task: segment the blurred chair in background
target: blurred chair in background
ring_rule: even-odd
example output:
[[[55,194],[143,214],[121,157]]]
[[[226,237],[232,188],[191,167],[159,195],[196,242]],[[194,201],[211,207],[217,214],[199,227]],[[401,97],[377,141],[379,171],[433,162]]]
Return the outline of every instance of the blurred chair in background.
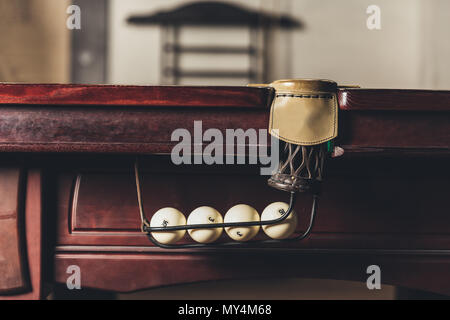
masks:
[[[204,1],[186,4],[171,10],[158,12],[147,15],[134,15],[128,18],[127,23],[138,26],[159,25],[162,31],[161,42],[161,78],[163,84],[183,84],[183,79],[239,79],[255,83],[269,82],[267,72],[269,63],[268,48],[270,33],[274,28],[292,29],[302,27],[302,23],[287,16],[281,16],[249,9],[229,3]],[[239,44],[229,43],[209,44],[218,36],[214,34],[216,27],[223,28],[240,28],[239,33],[250,32],[249,43]],[[183,43],[181,35],[185,27],[195,27],[210,30],[210,41],[204,44]],[[200,68],[184,67],[182,61],[184,54],[217,56],[220,63],[210,66],[204,65]],[[249,62],[247,67],[221,68],[217,66],[226,64],[226,57],[230,55],[239,56]]]

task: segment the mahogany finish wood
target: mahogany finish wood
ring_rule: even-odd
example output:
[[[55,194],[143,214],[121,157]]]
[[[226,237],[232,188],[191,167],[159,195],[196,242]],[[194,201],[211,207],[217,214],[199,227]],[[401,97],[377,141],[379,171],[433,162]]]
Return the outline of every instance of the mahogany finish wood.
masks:
[[[414,111],[449,111],[450,99],[450,91],[416,90],[381,89],[343,89],[339,91],[339,104],[341,110],[345,110],[354,111],[358,110],[363,111],[405,111],[409,112]]]
[[[366,267],[372,264],[380,265],[383,271],[382,282],[450,295],[450,219],[447,202],[450,177],[448,162],[450,155],[450,92],[348,89],[340,90],[339,143],[346,151],[344,157],[331,161],[320,201],[316,225],[311,236],[302,242],[226,251],[199,251],[189,250],[169,252],[154,247],[140,231],[133,173],[134,158],[139,154],[142,168],[144,205],[149,218],[160,207],[176,206],[187,215],[199,205],[212,205],[223,213],[237,203],[248,203],[260,211],[272,201],[287,201],[287,194],[270,189],[266,184],[267,177],[260,177],[258,166],[172,166],[168,155],[176,142],[171,142],[171,132],[180,127],[193,132],[193,121],[202,120],[203,129],[216,128],[225,133],[226,129],[266,129],[273,91],[269,88],[80,86],[54,85],[0,85],[0,133],[1,169],[20,163],[27,171],[25,202],[25,227],[13,229],[24,236],[27,249],[19,252],[31,277],[23,295],[5,296],[9,298],[42,298],[43,281],[65,283],[69,264],[82,267],[82,287],[125,292],[166,285],[208,280],[255,277],[282,276],[313,277],[366,281]],[[300,231],[306,227],[311,201],[307,196],[300,196],[296,209],[301,215]],[[17,244],[19,236],[9,233],[1,233],[2,238]],[[8,192],[18,189],[14,181],[3,180]],[[0,202],[8,198],[0,195]]]
[[[0,84],[0,105],[38,105],[117,106],[142,106],[165,107],[232,107],[255,108],[266,108],[271,100],[272,90],[265,88],[239,87],[211,87],[189,86],[130,86],[84,85],[32,84]]]
[[[450,250],[450,218],[447,211],[447,192],[450,187],[450,172],[447,166],[448,159],[434,159],[433,167],[418,173],[416,169],[429,165],[430,160],[410,158],[405,162],[403,158],[395,160],[354,158],[345,157],[331,164],[319,206],[319,212],[313,233],[307,240],[276,246],[286,248],[349,249],[424,250]],[[60,166],[54,183],[57,187],[57,240],[58,250],[64,250],[64,246],[120,246],[125,243],[130,246],[152,246],[141,232],[133,173],[133,161],[108,169],[95,166],[93,161],[89,169],[72,165],[65,168]],[[199,166],[195,168],[169,166],[170,159],[165,157],[141,159],[143,170],[142,185],[145,209],[149,219],[158,210],[164,207],[175,207],[182,211],[186,216],[196,208],[202,206],[213,206],[224,215],[234,204],[248,203],[260,212],[272,202],[288,201],[288,194],[273,190],[267,186],[267,177],[260,176],[256,166],[243,169]],[[297,231],[305,230],[311,203],[310,197],[301,195],[295,209],[301,215],[301,222]],[[261,230],[260,239],[266,238]],[[187,235],[184,241],[190,241]]]
[[[24,206],[22,197],[21,172],[20,168],[0,168],[0,269],[0,293],[6,293],[17,292],[25,289],[27,285],[26,268],[23,261],[25,256],[23,250],[23,212],[21,212]]]
[[[77,265],[83,270],[89,270],[81,274],[83,283],[88,287],[123,292],[130,292],[155,287],[203,281],[258,278],[262,280],[268,277],[287,278],[294,277],[317,278],[367,282],[367,266],[376,265],[381,267],[383,284],[387,284],[428,291],[448,295],[450,294],[450,279],[447,274],[450,267],[450,256],[446,254],[404,254],[369,252],[311,251],[310,252],[278,250],[270,252],[265,251],[222,253],[189,253],[167,254],[160,252],[149,254],[138,253],[128,254],[114,252],[102,253],[56,253],[55,281],[65,283],[67,277],[66,268],[71,265]]]
[[[268,121],[267,109],[225,108],[164,108],[160,107],[149,110],[138,109],[129,107],[72,107],[0,106],[0,151],[7,152],[31,152],[122,153],[145,154],[163,153],[170,154],[172,148],[176,143],[171,142],[171,136],[173,131],[179,128],[185,128],[192,132],[194,128],[194,121],[202,120],[204,128],[220,128],[225,134],[225,128],[265,128]]]
[[[44,267],[50,267],[44,263],[43,236],[47,230],[42,224],[42,173],[36,169],[30,169],[26,175],[26,186],[23,191],[22,197],[25,204],[24,221],[21,228],[24,244],[21,254],[21,258],[23,262],[23,267],[26,271],[25,275],[26,285],[23,289],[19,291],[19,294],[12,292],[4,296],[0,296],[0,300],[19,299],[31,299],[33,300],[45,298],[43,281],[44,277]],[[0,241],[7,241],[6,236],[2,234]],[[50,250],[47,246],[46,251]]]
[[[0,84],[0,105],[61,105],[116,106],[199,107],[241,107],[268,108],[272,98],[273,92],[270,88],[240,87],[211,87],[189,86],[128,86],[92,85],[26,84]],[[349,110],[422,111],[449,111],[450,99],[450,91],[380,89],[340,89],[339,94],[339,105],[342,110]]]
[[[40,299],[45,298],[44,283],[44,275],[48,270],[49,264],[46,259],[50,254],[48,246],[44,247],[43,246],[46,235],[47,227],[43,225],[43,208],[42,197],[43,173],[38,169],[32,168],[28,170],[26,202],[26,221],[25,225],[26,231],[27,255],[29,266],[31,289],[22,299]]]
[[[2,84],[0,88],[0,152],[51,152],[169,154],[176,143],[171,141],[171,133],[178,128],[185,128],[192,132],[194,120],[203,120],[203,128],[217,128],[225,132],[226,128],[257,129],[267,129],[268,111],[273,91],[267,88],[227,87],[172,87],[93,86],[73,85],[10,85]],[[339,143],[350,152],[396,152],[425,150],[448,154],[450,137],[449,123],[450,115],[450,93],[441,91],[382,90],[345,89],[339,92],[341,110]]]

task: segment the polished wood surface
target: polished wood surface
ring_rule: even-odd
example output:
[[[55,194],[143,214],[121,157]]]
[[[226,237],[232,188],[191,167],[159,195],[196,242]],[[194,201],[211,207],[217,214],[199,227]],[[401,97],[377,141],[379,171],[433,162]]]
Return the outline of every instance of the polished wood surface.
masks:
[[[380,111],[404,111],[408,112],[413,111],[449,111],[450,99],[450,91],[415,90],[381,89],[343,89],[339,91],[339,104],[341,110]]]
[[[168,156],[176,142],[171,142],[171,133],[177,128],[187,128],[192,134],[194,121],[202,120],[203,129],[216,128],[225,133],[226,129],[267,129],[268,113],[274,91],[268,88],[79,86],[47,85],[0,85],[0,168],[7,168],[19,162],[27,171],[25,202],[25,228],[15,229],[25,235],[26,251],[21,253],[31,278],[27,296],[8,296],[43,298],[43,282],[64,284],[68,278],[67,267],[78,264],[82,271],[82,287],[126,292],[158,286],[208,280],[256,277],[314,277],[366,281],[366,268],[373,263],[382,267],[382,282],[450,295],[450,220],[447,203],[450,175],[448,164],[450,153],[450,92],[344,89],[339,92],[340,107],[338,144],[346,150],[344,157],[330,161],[320,200],[317,221],[311,236],[301,242],[235,250],[188,250],[169,252],[155,247],[141,234],[133,172],[134,157],[139,156],[142,170],[144,203],[148,218],[161,207],[175,206],[187,215],[198,206],[211,205],[223,213],[238,202],[252,205],[260,212],[273,201],[287,201],[287,194],[270,189],[256,166],[173,166]],[[306,195],[301,195],[296,208],[302,219],[297,231],[305,230],[312,200]],[[17,237],[1,234],[2,239],[16,241]],[[7,183],[8,189],[14,190],[14,183]],[[260,141],[258,145],[267,145],[267,141]]]
[[[345,249],[434,250],[450,250],[449,219],[446,208],[447,201],[446,196],[450,183],[450,171],[447,167],[447,159],[434,159],[432,167],[427,167],[430,163],[428,159],[408,158],[388,159],[345,156],[330,163],[319,204],[319,212],[313,234],[304,241],[274,246],[286,248]],[[136,190],[133,172],[133,159],[113,165],[110,160],[109,168],[102,166],[102,162],[91,160],[89,168],[78,166],[69,160],[61,162],[72,164],[67,166],[55,164],[57,173],[53,182],[56,186],[57,244],[59,250],[65,250],[63,246],[120,246],[125,244],[136,247],[154,247],[140,231],[140,222],[136,200]],[[164,157],[141,158],[144,205],[149,219],[156,211],[164,207],[175,207],[182,211],[186,216],[196,208],[202,206],[213,206],[224,215],[233,205],[241,203],[249,204],[261,213],[266,206],[273,202],[288,201],[288,194],[274,190],[267,185],[267,177],[260,176],[257,167],[238,168],[231,166],[226,167],[188,166],[178,167],[170,164],[170,158]],[[311,196],[301,194],[295,209],[302,219],[297,231],[305,230],[311,206]],[[266,238],[261,231],[260,239]],[[415,168],[425,168],[421,172]],[[129,249],[139,251],[143,248]],[[184,241],[190,241],[187,235]]]
[[[40,152],[169,154],[176,143],[172,142],[171,133],[178,128],[185,128],[192,133],[194,121],[202,120],[204,130],[215,127],[223,132],[228,128],[253,129],[266,129],[273,90],[266,88],[230,87],[156,87],[37,85],[0,85],[0,152]],[[396,153],[418,153],[423,152],[448,153],[450,136],[449,124],[450,114],[450,93],[425,91],[344,89],[339,92],[340,109],[338,142],[349,152]]]
[[[179,252],[169,252],[154,247],[139,230],[139,218],[132,172],[132,160],[125,160],[103,167],[101,159],[90,160],[88,169],[80,158],[79,165],[56,165],[54,178],[57,222],[56,230],[55,281],[64,283],[66,276],[64,271],[70,264],[80,265],[86,270],[91,270],[84,280],[90,287],[108,290],[131,291],[157,286],[205,280],[274,276],[292,277],[296,276],[341,279],[362,281],[368,277],[364,269],[373,264],[381,265],[383,272],[383,283],[427,290],[446,294],[450,294],[450,278],[448,272],[450,260],[450,219],[447,213],[446,195],[449,188],[450,174],[446,164],[448,159],[403,158],[389,159],[352,155],[334,161],[331,165],[319,204],[318,217],[312,233],[306,240],[282,245],[259,246],[246,249],[212,250],[183,250]],[[141,158],[145,207],[149,219],[161,207],[174,206],[187,215],[198,206],[211,205],[224,214],[231,206],[241,203],[252,205],[260,212],[271,202],[287,201],[285,193],[272,190],[266,185],[266,178],[258,175],[257,168],[249,167],[243,168],[199,167],[195,168],[168,166],[169,160],[164,157]],[[304,230],[308,219],[311,199],[307,196],[301,196],[296,207],[301,219],[298,231]],[[266,239],[265,235],[260,231],[258,239]],[[419,173],[415,168],[428,168]],[[187,235],[183,243],[191,241]],[[225,234],[220,241],[228,240]]]
[[[33,299],[33,300],[45,298],[44,289],[44,268],[50,270],[52,263],[48,263],[50,251],[49,247],[43,248],[44,240],[47,228],[42,222],[42,171],[32,167],[23,175],[27,177],[21,182],[27,187],[21,188],[22,193],[20,198],[24,201],[24,221],[21,225],[20,231],[22,235],[22,240],[23,244],[21,252],[21,260],[23,264],[24,275],[22,276],[25,281],[25,285],[20,290],[7,292],[6,295],[0,295],[0,300],[19,299]],[[3,241],[7,240],[7,234],[2,234],[0,240]]]
[[[69,85],[47,84],[0,84],[0,105],[49,105],[68,106],[72,105],[83,106],[142,106],[165,107],[224,107],[263,108],[268,107],[271,100],[272,90],[264,88],[240,87],[212,87],[190,86],[117,86],[95,85]]]
[[[162,286],[214,280],[247,279],[284,278],[298,277],[343,280],[366,282],[368,277],[367,266],[376,265],[381,267],[383,284],[391,284],[449,295],[450,283],[448,273],[450,266],[450,257],[446,254],[410,254],[367,252],[314,251],[306,252],[278,250],[274,252],[259,251],[261,252],[205,253],[194,254],[190,253],[167,254],[160,252],[150,254],[120,253],[116,252],[96,253],[73,253],[69,252],[56,254],[55,282],[65,283],[67,277],[66,270],[69,265],[78,265],[83,270],[87,270],[82,281],[87,287],[98,288],[120,292],[129,292]]]
[[[33,84],[4,84],[0,85],[0,105],[19,105],[100,106],[137,106],[170,107],[236,107],[269,108],[274,90],[264,87],[234,87],[168,86],[131,86],[85,85]],[[450,91],[412,90],[386,89],[359,89],[343,88],[338,91],[340,110],[391,111],[449,111],[450,99]]]
[[[0,293],[20,292],[26,288],[27,282],[26,268],[23,261],[25,257],[23,243],[23,209],[24,205],[23,200],[23,187],[21,183],[22,174],[20,168],[0,168],[0,233],[1,237],[0,246]]]

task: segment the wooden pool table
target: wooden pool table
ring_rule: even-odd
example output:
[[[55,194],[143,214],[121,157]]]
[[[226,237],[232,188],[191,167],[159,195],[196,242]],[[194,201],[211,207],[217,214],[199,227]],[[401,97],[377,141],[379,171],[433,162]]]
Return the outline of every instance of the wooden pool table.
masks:
[[[39,299],[45,297],[44,284],[66,284],[68,266],[80,266],[82,287],[117,292],[127,292],[167,285],[210,280],[279,277],[300,277],[367,281],[367,266],[378,265],[382,270],[382,283],[450,295],[450,221],[449,202],[450,178],[450,91],[386,90],[341,88],[338,93],[339,109],[339,135],[335,143],[346,151],[343,157],[330,160],[321,196],[315,225],[310,236],[301,242],[226,249],[189,249],[170,251],[155,247],[141,231],[133,170],[134,161],[138,157],[141,164],[143,197],[148,215],[163,207],[175,207],[187,214],[199,206],[210,205],[223,213],[237,203],[247,203],[260,211],[271,202],[286,201],[286,194],[267,187],[267,177],[259,175],[259,167],[254,165],[174,166],[169,156],[176,142],[171,142],[171,133],[178,128],[193,130],[194,121],[202,120],[204,129],[267,129],[270,105],[274,96],[273,89],[266,87],[167,87],[0,84],[0,299]],[[299,231],[306,228],[311,202],[308,195],[301,195],[295,209],[300,215]]]

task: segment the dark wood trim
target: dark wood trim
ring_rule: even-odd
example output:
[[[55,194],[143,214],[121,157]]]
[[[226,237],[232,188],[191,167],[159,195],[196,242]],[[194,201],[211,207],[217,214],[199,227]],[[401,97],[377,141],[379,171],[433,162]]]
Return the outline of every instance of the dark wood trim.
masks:
[[[0,84],[0,105],[47,105],[70,106],[118,106],[181,107],[185,108],[194,107],[232,107],[269,109],[272,97],[272,90],[265,88],[239,87],[222,87],[156,86],[120,86],[84,85],[36,84]]]
[[[213,254],[224,253],[262,253],[284,253],[288,254],[292,253],[301,254],[326,254],[339,255],[343,254],[354,255],[372,255],[409,256],[450,256],[450,250],[419,250],[415,249],[407,250],[377,249],[337,249],[329,248],[313,249],[277,247],[277,248],[264,247],[248,248],[237,248],[205,249],[182,249],[170,252],[179,254],[182,253],[192,254],[209,252]],[[103,246],[99,245],[95,246],[78,245],[63,245],[55,247],[55,253],[143,253],[147,254],[154,253],[169,253],[165,249],[147,246]]]
[[[28,259],[31,285],[31,291],[21,299],[31,299],[35,300],[44,298],[44,292],[43,283],[44,275],[43,268],[45,267],[43,258],[45,254],[50,254],[43,247],[44,240],[42,231],[44,227],[42,221],[43,212],[42,211],[43,206],[42,201],[42,180],[43,178],[41,170],[37,169],[31,169],[28,171],[27,182],[27,187],[26,208],[25,213],[26,217],[26,221],[25,225],[26,231],[27,255]]]
[[[18,168],[1,168],[0,171],[0,276],[0,294],[9,294],[23,292],[28,286],[28,282],[26,262],[26,248],[23,243],[25,238],[23,216],[24,202],[23,171]]]
[[[28,270],[26,291],[20,294],[1,296],[0,300],[6,300],[10,299],[19,300],[33,300],[42,299],[44,294],[43,289],[43,258],[44,252],[43,248],[42,221],[42,174],[40,170],[32,169],[28,171],[26,182],[25,215],[25,221],[22,227],[24,234],[26,250],[23,251],[25,256],[24,260],[27,265],[27,272]]]
[[[269,109],[273,95],[272,89],[265,87],[211,87],[189,86],[122,86],[86,85],[33,84],[0,84],[0,105],[24,105],[93,106],[137,106],[160,107],[232,107]],[[338,91],[340,109],[346,111],[450,111],[450,91],[409,90],[365,89],[342,89]]]
[[[59,253],[55,254],[55,283],[65,283],[67,278],[66,270],[69,265],[78,265],[81,269],[90,271],[81,274],[82,287],[120,292],[129,292],[169,285],[190,283],[201,281],[265,278],[269,277],[284,278],[294,277],[345,280],[365,282],[368,277],[366,270],[369,265],[379,265],[382,271],[381,283],[430,291],[450,295],[450,279],[448,275],[450,260],[449,256],[422,256],[418,255],[404,256],[364,255],[340,254],[336,255],[324,254],[300,254],[293,252],[256,254],[235,252],[228,254],[213,254],[209,253],[191,254],[121,254]]]
[[[415,90],[381,89],[343,89],[339,91],[339,104],[341,110],[352,111],[445,111],[450,112],[450,91]]]
[[[241,103],[232,104],[223,90],[218,102],[235,106],[226,108],[216,104],[215,108],[206,107],[213,104],[214,96],[199,100],[192,100],[184,104],[199,107],[161,107],[165,102],[169,105],[182,104],[181,98],[170,98],[173,102],[160,101],[159,107],[117,106],[56,106],[6,105],[0,106],[0,152],[40,152],[143,154],[170,154],[177,142],[171,142],[172,131],[183,127],[193,135],[195,121],[202,120],[203,132],[210,128],[217,128],[225,135],[227,129],[233,128],[248,129],[266,129],[269,118],[268,107],[256,103],[268,100],[260,95],[263,91],[249,89],[252,94],[247,97],[237,89],[242,99]],[[345,147],[347,154],[362,153],[371,155],[414,154],[448,155],[450,134],[448,128],[450,112],[438,111],[395,112],[385,111],[373,112],[341,111],[339,119],[339,133],[337,144]],[[177,90],[183,91],[172,86],[174,97]],[[267,141],[259,141],[259,145],[267,145]],[[104,101],[109,101],[105,92]],[[166,95],[171,90],[165,90]],[[113,99],[108,103],[114,103]]]

